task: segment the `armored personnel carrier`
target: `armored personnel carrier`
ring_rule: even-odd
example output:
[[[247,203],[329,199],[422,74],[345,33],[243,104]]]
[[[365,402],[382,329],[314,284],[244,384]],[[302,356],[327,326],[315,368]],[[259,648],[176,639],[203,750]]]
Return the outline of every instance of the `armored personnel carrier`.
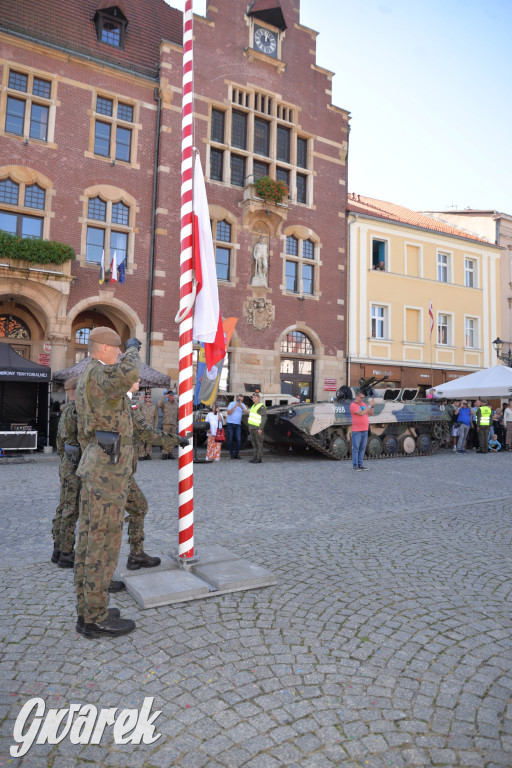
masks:
[[[453,413],[453,406],[420,397],[418,389],[375,389],[386,379],[361,379],[360,386],[367,397],[375,397],[374,415],[370,417],[370,430],[366,452],[369,458],[389,458],[399,456],[429,455],[449,437]],[[272,452],[283,453],[290,451],[301,452],[307,449],[316,451],[336,460],[348,459],[351,452],[351,423],[350,404],[355,397],[356,388],[344,386],[336,392],[336,397],[332,402],[306,403],[268,409],[264,435],[265,444]]]

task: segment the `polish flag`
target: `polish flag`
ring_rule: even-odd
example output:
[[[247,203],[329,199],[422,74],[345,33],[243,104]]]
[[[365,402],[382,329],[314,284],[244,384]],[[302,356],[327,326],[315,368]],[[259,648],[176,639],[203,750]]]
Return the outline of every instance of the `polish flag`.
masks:
[[[430,335],[432,335],[432,333],[434,326],[434,315],[432,302],[430,300],[429,306],[430,326]]]
[[[110,282],[111,284],[118,281],[118,277],[117,256],[115,251],[114,254],[111,260],[110,269],[111,273],[111,277]]]
[[[197,286],[193,323],[193,338],[199,342],[204,343],[207,370],[211,370],[214,365],[224,359],[226,352],[222,320],[219,303],[215,256],[207,198],[204,179],[198,152],[195,157],[193,184],[193,261]]]

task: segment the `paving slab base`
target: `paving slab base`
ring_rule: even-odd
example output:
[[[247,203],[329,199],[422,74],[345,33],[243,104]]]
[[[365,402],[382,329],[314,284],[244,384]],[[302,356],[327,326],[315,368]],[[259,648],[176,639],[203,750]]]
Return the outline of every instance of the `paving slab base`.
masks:
[[[183,566],[176,556],[167,557],[163,555],[161,564],[155,568],[134,571],[126,569],[126,564],[119,563],[113,578],[124,581],[128,593],[144,608],[149,608],[235,592],[275,585],[277,581],[274,575],[266,569],[249,561],[240,558],[230,550],[217,545],[202,547],[198,553],[198,559],[192,564]]]

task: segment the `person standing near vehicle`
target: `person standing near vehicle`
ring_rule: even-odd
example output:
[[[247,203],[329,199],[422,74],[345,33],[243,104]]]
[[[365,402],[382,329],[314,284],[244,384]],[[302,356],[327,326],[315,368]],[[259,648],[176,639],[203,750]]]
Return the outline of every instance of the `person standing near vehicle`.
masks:
[[[455,417],[457,421],[458,431],[459,433],[457,443],[457,453],[461,454],[466,452],[466,443],[469,431],[470,431],[472,420],[472,411],[467,400],[462,400],[459,406],[455,408]]]
[[[487,454],[488,452],[489,435],[492,421],[492,409],[490,408],[487,400],[482,400],[480,406],[477,410],[476,417],[477,415],[477,430],[479,438],[479,452]]]
[[[263,431],[267,417],[266,408],[260,400],[260,392],[254,392],[252,396],[253,404],[250,408],[248,422],[251,441],[254,451],[254,456],[249,463],[257,464],[262,463],[263,451]]]
[[[248,407],[243,403],[243,394],[237,394],[235,400],[229,404],[227,411],[227,420],[226,424],[227,438],[227,445],[230,453],[231,459],[239,459],[239,453],[241,445],[241,439],[242,431],[241,424],[244,413],[248,413]]]
[[[124,635],[135,629],[135,621],[121,618],[108,610],[108,590],[119,556],[122,537],[123,519],[132,471],[133,451],[133,434],[132,419],[126,393],[139,378],[141,361],[139,356],[140,342],[134,337],[125,342],[125,353],[120,357],[121,338],[112,328],[96,327],[89,334],[89,353],[91,358],[77,384],[76,403],[78,418],[78,434],[82,455],[77,471],[82,483],[80,497],[78,539],[75,554],[75,586],[77,597],[77,631],[87,638]]]
[[[352,456],[353,470],[358,471],[369,469],[363,465],[364,456],[368,439],[369,421],[369,417],[373,415],[375,402],[373,396],[368,406],[363,402],[364,396],[363,390],[358,389],[356,393],[355,399],[350,405],[350,411],[352,418]]]

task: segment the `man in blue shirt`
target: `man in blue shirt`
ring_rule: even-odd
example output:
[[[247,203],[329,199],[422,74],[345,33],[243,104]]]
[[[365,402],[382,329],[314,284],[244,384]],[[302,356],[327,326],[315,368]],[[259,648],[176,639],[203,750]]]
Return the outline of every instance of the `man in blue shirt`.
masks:
[[[457,453],[461,454],[466,452],[465,446],[468,434],[471,424],[472,413],[467,400],[462,400],[461,404],[456,408],[454,412],[457,419],[457,424],[459,431],[459,435],[457,443]]]
[[[241,423],[243,414],[248,412],[248,409],[243,402],[243,395],[237,394],[235,400],[229,404],[227,411],[227,420],[226,427],[228,448],[230,452],[231,459],[239,459],[239,452],[241,444]]]

